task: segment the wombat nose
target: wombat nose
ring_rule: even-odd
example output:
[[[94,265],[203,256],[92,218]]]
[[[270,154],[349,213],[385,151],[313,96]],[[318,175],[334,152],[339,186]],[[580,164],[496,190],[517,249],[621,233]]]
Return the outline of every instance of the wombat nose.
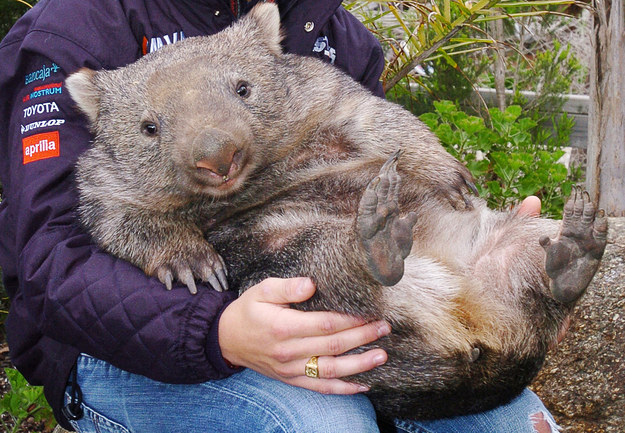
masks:
[[[217,164],[213,161],[209,159],[202,159],[196,163],[197,168],[202,168],[207,169],[212,172],[218,175],[223,176],[227,174],[231,165],[221,164]]]
[[[239,151],[233,148],[234,149],[225,149],[219,153],[208,156],[201,159],[196,162],[196,167],[209,170],[212,173],[220,177],[226,176],[234,172],[238,169],[237,165]]]

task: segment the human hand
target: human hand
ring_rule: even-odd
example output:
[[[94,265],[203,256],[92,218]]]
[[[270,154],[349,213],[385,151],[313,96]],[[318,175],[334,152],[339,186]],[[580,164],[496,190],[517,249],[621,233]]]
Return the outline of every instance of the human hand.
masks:
[[[387,354],[383,349],[374,349],[358,354],[341,355],[347,351],[374,341],[390,332],[390,326],[384,321],[367,323],[361,319],[333,312],[306,312],[290,309],[289,304],[305,301],[315,293],[315,287],[309,278],[280,279],[270,278],[249,289],[223,311],[219,324],[219,342],[224,358],[233,364],[252,369],[262,374],[293,385],[324,393],[339,394],[352,394],[368,390],[365,386],[344,381],[339,378],[369,370],[386,362]],[[312,355],[318,356],[319,379],[305,376],[305,365]]]

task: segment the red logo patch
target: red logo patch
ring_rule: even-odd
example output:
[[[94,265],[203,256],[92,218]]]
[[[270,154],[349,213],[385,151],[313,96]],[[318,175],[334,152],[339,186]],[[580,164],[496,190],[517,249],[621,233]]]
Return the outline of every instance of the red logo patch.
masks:
[[[59,131],[53,131],[26,137],[22,140],[23,148],[23,165],[35,161],[59,156],[60,152]]]

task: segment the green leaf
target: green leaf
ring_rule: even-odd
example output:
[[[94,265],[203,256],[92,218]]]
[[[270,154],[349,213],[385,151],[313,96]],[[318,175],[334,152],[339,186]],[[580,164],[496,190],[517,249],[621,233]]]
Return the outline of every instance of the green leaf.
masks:
[[[439,116],[435,113],[430,112],[428,113],[423,113],[420,117],[419,115],[420,120],[426,124],[430,129],[434,130],[438,126],[439,120]]]
[[[457,143],[457,138],[455,133],[450,125],[446,123],[442,123],[435,129],[435,133],[443,143],[451,145]]]
[[[482,176],[488,172],[489,168],[489,162],[486,160],[479,161],[472,161],[467,163],[467,167],[470,171],[474,177],[478,178]]]
[[[536,194],[541,188],[542,184],[536,176],[532,175],[528,175],[521,179],[516,186],[518,193],[520,197],[525,197]]]
[[[496,196],[501,196],[502,194],[502,189],[499,183],[495,181],[488,181],[487,184],[488,191],[492,194]]]
[[[14,392],[22,389],[29,385],[25,379],[17,369],[11,368],[5,368],[5,373],[9,381],[11,387]]]
[[[466,132],[467,134],[472,135],[477,133],[485,128],[484,124],[483,119],[475,116],[469,116],[458,120],[456,124],[460,128]]]
[[[456,105],[451,101],[445,100],[441,101],[434,101],[433,104],[437,112],[438,112],[442,115],[448,114],[448,115],[456,111],[457,111]]]
[[[0,403],[0,411],[3,413],[8,413],[15,421],[17,427],[29,416],[33,416],[35,420],[48,420],[47,424],[53,424],[54,422],[52,411],[45,399],[42,387],[31,386],[17,370],[10,368],[6,368],[5,372],[11,386],[11,390],[5,394]]]
[[[510,105],[512,106],[508,106],[503,114],[505,120],[509,123],[511,123],[517,120],[522,113],[522,109],[520,106],[516,105]]]
[[[530,118],[522,118],[518,120],[517,125],[518,128],[524,131],[526,131],[530,130],[538,125],[537,122]]]
[[[11,393],[10,391],[6,393],[5,394],[0,401],[0,413],[10,412],[10,403]]]

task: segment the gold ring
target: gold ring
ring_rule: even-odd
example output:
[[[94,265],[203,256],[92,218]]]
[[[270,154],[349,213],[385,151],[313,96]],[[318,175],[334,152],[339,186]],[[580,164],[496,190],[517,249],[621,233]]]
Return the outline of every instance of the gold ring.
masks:
[[[308,361],[305,366],[305,375],[308,377],[315,378],[319,378],[318,360],[318,356],[312,356]]]

